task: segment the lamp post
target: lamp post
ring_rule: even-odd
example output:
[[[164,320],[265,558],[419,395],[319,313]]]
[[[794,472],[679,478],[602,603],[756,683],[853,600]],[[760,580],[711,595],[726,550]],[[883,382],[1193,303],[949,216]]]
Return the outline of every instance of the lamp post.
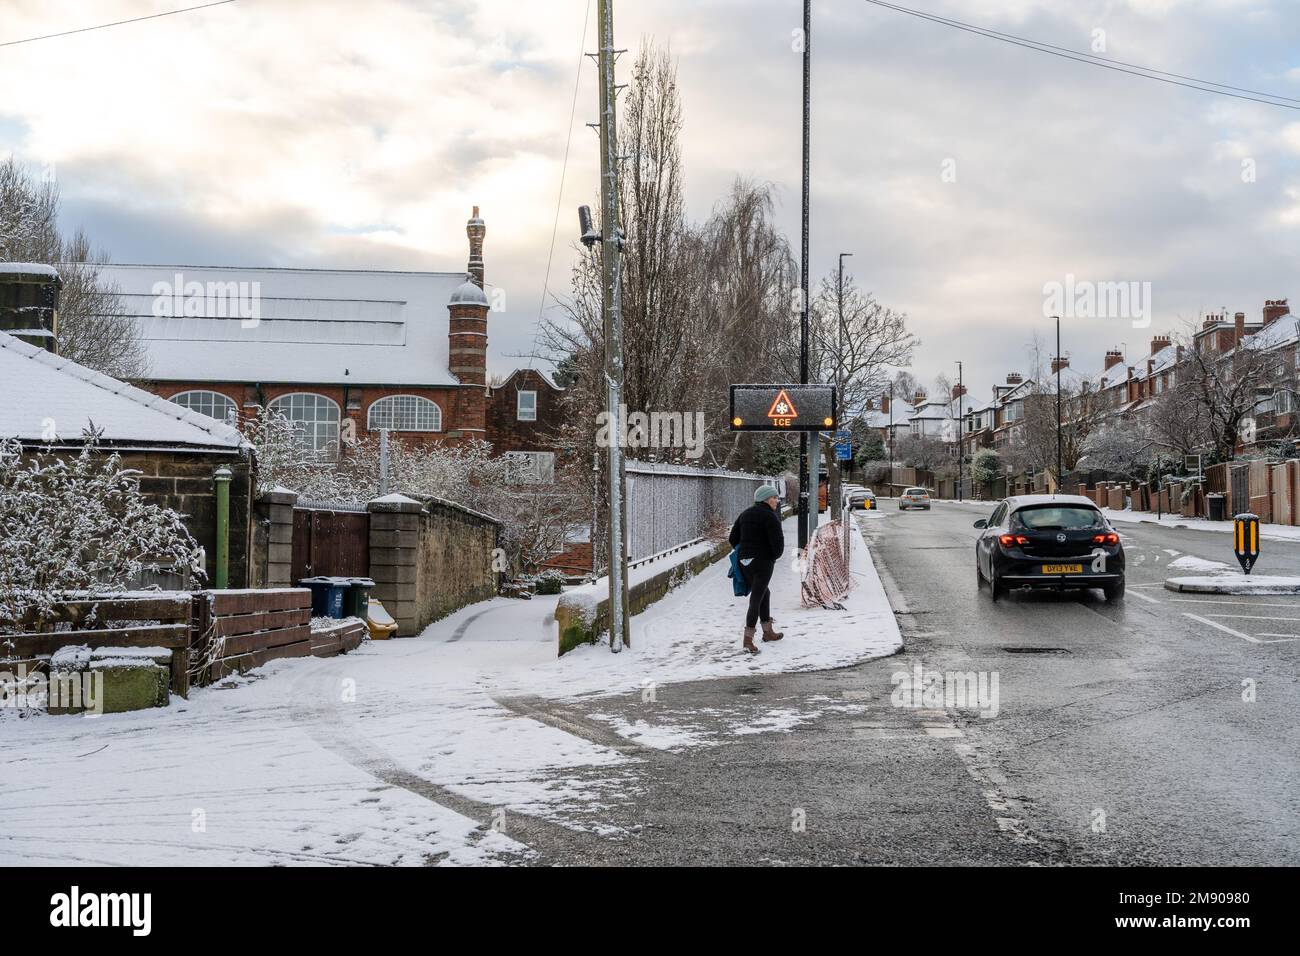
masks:
[[[895,382],[891,378],[889,388],[889,428],[888,432],[889,456],[889,473],[888,477],[889,487],[889,497],[893,497],[894,485],[893,478],[894,456],[894,430],[893,419]]]
[[[802,216],[800,282],[800,384],[807,384],[809,380],[809,216],[810,176],[811,0],[803,0],[803,26],[802,175]],[[800,434],[800,509],[798,523],[798,542],[800,550],[808,547],[810,523],[815,526],[817,509],[818,487],[811,487],[812,503],[811,523],[809,513],[809,498],[811,481],[809,455],[810,433],[805,431]],[[813,432],[814,455],[819,451],[817,433]]]
[[[1062,477],[1062,417],[1061,394],[1061,356],[1060,333],[1060,316],[1055,316],[1056,326],[1056,359],[1054,363],[1056,379],[1056,418],[1057,444],[1056,493],[1060,493]]]
[[[836,379],[837,393],[842,408],[844,403],[843,356],[845,329],[843,307],[843,291],[844,259],[853,255],[852,253],[840,253],[838,259],[837,298],[838,327],[837,334]],[[831,500],[831,517],[834,521],[840,517],[840,497],[842,482],[843,463],[839,459],[836,451],[835,460],[836,465],[830,490]],[[832,447],[838,447],[839,437],[837,433]]]
[[[964,392],[963,365],[962,361],[957,361],[959,373],[958,391],[959,413],[957,420],[957,449],[959,470],[957,488],[957,498],[959,502],[963,501],[964,459]]]

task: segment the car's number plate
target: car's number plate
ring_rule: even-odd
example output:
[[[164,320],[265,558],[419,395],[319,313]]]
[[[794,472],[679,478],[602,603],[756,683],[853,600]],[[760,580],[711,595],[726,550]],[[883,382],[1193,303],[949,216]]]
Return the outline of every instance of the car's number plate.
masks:
[[[1042,574],[1078,574],[1082,573],[1082,564],[1046,564],[1042,566]]]

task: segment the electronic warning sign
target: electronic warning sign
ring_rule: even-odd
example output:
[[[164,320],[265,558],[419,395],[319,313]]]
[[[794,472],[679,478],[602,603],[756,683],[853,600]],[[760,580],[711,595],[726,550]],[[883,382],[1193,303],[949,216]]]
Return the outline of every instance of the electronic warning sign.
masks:
[[[832,431],[838,426],[836,387],[828,385],[768,384],[731,385],[731,431]]]

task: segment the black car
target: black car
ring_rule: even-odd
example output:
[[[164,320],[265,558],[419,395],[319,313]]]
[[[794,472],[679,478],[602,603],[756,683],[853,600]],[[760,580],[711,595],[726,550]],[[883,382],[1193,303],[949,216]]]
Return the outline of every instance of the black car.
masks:
[[[989,519],[974,522],[981,532],[976,544],[977,582],[981,587],[987,579],[994,602],[1009,590],[1023,587],[1059,589],[1101,588],[1109,602],[1122,599],[1125,589],[1124,553],[1118,534],[1094,503],[1083,496],[1059,495],[1034,495],[1007,498],[998,505]]]

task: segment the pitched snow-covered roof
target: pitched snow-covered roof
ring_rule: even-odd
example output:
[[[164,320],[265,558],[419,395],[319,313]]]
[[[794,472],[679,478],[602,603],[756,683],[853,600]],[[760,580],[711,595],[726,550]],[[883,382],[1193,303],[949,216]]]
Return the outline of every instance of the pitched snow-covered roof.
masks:
[[[1269,350],[1300,340],[1300,317],[1286,313],[1243,340],[1243,347],[1247,348]]]
[[[35,442],[54,438],[79,442],[91,423],[102,432],[102,441],[121,447],[178,447],[236,452],[247,443],[238,431],[232,427],[22,341],[0,331],[0,437]]]
[[[147,347],[151,380],[425,386],[456,385],[459,380],[449,371],[447,303],[467,285],[464,273],[405,272],[114,264],[101,267],[102,276],[118,285],[127,313],[140,324]]]

